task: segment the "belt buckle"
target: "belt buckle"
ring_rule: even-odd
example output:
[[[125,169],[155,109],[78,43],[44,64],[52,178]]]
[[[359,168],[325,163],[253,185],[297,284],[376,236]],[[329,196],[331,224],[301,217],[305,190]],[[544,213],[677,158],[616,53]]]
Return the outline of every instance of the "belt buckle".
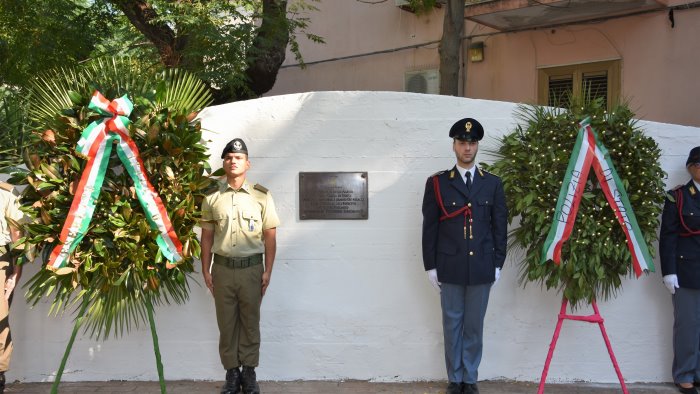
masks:
[[[236,265],[236,258],[234,257],[229,257],[227,260],[228,264],[227,265],[232,268],[237,268]]]
[[[246,257],[244,258],[240,258],[238,264],[238,268],[246,268],[250,266],[250,257]]]

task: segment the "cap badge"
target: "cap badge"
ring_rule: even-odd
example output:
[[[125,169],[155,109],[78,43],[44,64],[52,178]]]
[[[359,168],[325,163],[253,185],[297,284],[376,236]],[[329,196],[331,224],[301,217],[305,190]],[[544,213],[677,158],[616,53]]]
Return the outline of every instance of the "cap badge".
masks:
[[[235,141],[233,145],[234,149],[237,150],[241,150],[242,148],[242,143],[239,141]]]
[[[466,122],[465,127],[467,133],[470,133],[472,127],[472,123],[470,122]]]

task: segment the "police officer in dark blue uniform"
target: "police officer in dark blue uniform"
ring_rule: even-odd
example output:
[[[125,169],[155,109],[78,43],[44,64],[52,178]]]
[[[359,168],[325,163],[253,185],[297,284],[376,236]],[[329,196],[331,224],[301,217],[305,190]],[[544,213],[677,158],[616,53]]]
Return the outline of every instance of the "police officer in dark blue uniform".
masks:
[[[663,281],[671,293],[674,310],[673,343],[674,356],[672,367],[673,379],[682,394],[697,394],[696,386],[700,385],[700,146],[692,149],[686,162],[686,167],[692,179],[687,183],[667,192],[662,218],[659,246]]]
[[[443,321],[445,356],[449,384],[447,394],[478,393],[477,375],[482,353],[483,324],[491,287],[498,279],[506,257],[507,235],[507,210],[502,182],[500,178],[476,167],[475,160],[479,145],[484,133],[482,125],[473,118],[464,118],[455,123],[448,134],[453,140],[453,149],[458,163],[450,170],[438,172],[427,179],[422,207],[423,217],[422,246],[424,267],[433,286],[440,291]]]

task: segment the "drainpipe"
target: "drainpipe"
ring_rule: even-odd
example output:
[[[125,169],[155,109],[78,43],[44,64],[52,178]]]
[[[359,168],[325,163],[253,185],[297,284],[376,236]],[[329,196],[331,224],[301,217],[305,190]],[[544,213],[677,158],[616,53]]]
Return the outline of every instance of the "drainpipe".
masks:
[[[462,71],[462,76],[461,97],[467,97],[467,83],[468,56],[464,54],[466,49],[467,51],[471,43],[471,38],[466,36],[466,29],[467,21],[465,21],[461,35],[460,40],[461,38],[461,48],[460,55]]]

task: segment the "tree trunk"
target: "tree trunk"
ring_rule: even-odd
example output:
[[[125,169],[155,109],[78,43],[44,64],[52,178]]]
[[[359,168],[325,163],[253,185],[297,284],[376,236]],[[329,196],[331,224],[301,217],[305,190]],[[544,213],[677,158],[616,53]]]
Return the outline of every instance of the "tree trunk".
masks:
[[[246,91],[239,91],[236,95],[238,99],[256,98],[269,91],[274,86],[279,69],[285,59],[287,46],[290,38],[289,24],[286,13],[287,0],[262,0],[263,6],[263,13],[261,25],[254,40],[251,48],[248,52],[248,65],[246,72],[248,83]]]
[[[182,51],[185,47],[187,42],[187,38],[182,36],[178,37],[169,25],[163,22],[156,21],[158,16],[156,10],[147,2],[139,0],[108,0],[121,10],[129,20],[133,26],[141,32],[147,39],[153,43],[161,57],[161,61],[167,68],[174,68],[179,66],[182,60]]]
[[[447,0],[443,28],[443,33],[439,48],[440,60],[440,87],[439,91],[441,95],[450,95],[457,96],[459,93],[459,83],[460,57],[462,50],[462,41],[461,37],[464,25],[464,18],[465,0]]]
[[[247,67],[245,71],[247,83],[245,87],[234,90],[230,87],[223,86],[218,89],[212,89],[214,100],[216,104],[258,97],[270,90],[275,84],[277,74],[286,56],[286,49],[290,39],[289,22],[287,18],[287,0],[262,0],[262,20],[252,44],[247,53]],[[171,27],[165,23],[157,21],[158,15],[156,11],[148,1],[138,0],[108,0],[121,10],[129,20],[149,41],[153,43],[160,55],[162,64],[168,68],[181,67],[186,67],[187,60],[183,56],[183,51],[187,45],[187,37],[177,35]]]

